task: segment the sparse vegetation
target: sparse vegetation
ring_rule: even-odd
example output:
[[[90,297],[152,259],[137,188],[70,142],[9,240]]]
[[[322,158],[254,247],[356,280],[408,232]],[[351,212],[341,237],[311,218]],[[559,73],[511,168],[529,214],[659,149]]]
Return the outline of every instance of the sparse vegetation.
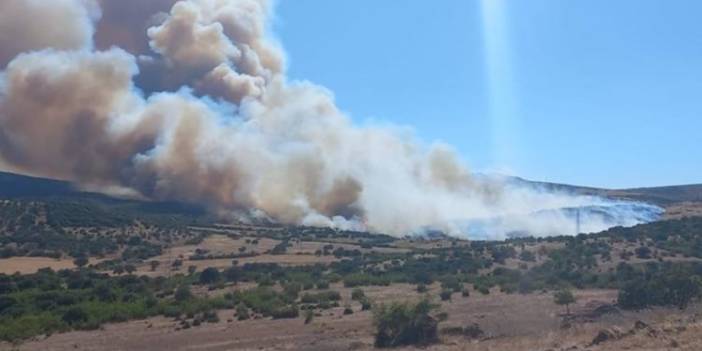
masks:
[[[84,208],[66,204],[66,209],[76,209],[75,213],[62,209],[62,200],[50,204],[21,200],[0,202],[0,257],[32,256],[62,259],[79,268],[56,272],[49,270],[27,275],[0,275],[0,339],[15,341],[41,334],[79,329],[95,329],[103,324],[160,315],[180,319],[179,328],[193,328],[218,321],[217,310],[227,308],[236,310],[232,317],[242,321],[254,318],[302,318],[308,324],[325,309],[336,307],[345,315],[374,309],[379,347],[432,342],[432,326],[441,322],[440,314],[434,315],[413,304],[374,304],[369,297],[379,289],[391,289],[397,284],[411,284],[419,294],[451,304],[457,293],[468,298],[474,289],[482,300],[490,294],[530,294],[536,292],[553,292],[555,302],[564,306],[569,315],[575,291],[582,289],[618,289],[618,307],[634,310],[655,306],[684,308],[702,298],[701,219],[690,218],[608,230],[602,233],[572,237],[516,238],[500,242],[447,240],[427,241],[407,239],[403,250],[397,250],[395,239],[382,235],[307,227],[250,227],[243,233],[227,231],[226,227],[205,224],[189,227],[180,219],[170,224],[161,224],[129,211],[112,211],[114,203],[91,202]],[[248,259],[259,256],[275,259],[294,256],[319,258],[320,262],[301,266],[272,263],[247,263]],[[211,230],[240,243],[227,251],[206,249]],[[184,245],[195,245],[194,254],[169,257],[166,251]],[[98,223],[80,219],[99,212],[95,206],[112,213]],[[205,260],[235,260],[231,265],[207,268]],[[339,283],[350,290],[351,303],[344,304]],[[308,252],[298,252],[301,240],[316,245]],[[407,330],[420,331],[416,336],[408,336]],[[150,272],[149,277],[135,276],[140,272]],[[244,284],[257,287],[231,289]],[[397,328],[390,326],[388,320],[397,321]],[[71,227],[82,222],[87,227]],[[218,292],[205,294],[204,289]]]

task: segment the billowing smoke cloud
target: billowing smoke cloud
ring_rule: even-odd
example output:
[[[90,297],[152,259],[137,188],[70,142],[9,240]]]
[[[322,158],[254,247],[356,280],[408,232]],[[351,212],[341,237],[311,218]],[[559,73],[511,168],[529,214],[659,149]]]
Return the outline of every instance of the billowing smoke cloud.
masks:
[[[70,180],[89,188],[126,189],[147,198],[178,200],[204,204],[221,215],[241,219],[264,218],[286,223],[374,230],[398,235],[434,229],[469,236],[479,222],[489,237],[504,237],[520,230],[536,233],[572,233],[572,222],[529,215],[536,212],[546,213],[572,207],[602,205],[602,199],[563,195],[510,187],[499,180],[473,177],[449,146],[441,144],[424,145],[399,127],[357,127],[338,110],[329,91],[312,83],[287,81],[285,74],[285,56],[280,46],[268,34],[268,19],[273,8],[267,0],[160,0],[156,1],[64,0],[8,0],[0,4],[0,66],[0,156],[12,167],[39,175]],[[631,214],[609,219],[606,225],[633,224]],[[35,26],[38,20],[47,26]]]
[[[38,0],[2,0],[0,4],[0,66],[4,66],[18,54],[25,52],[47,48],[64,49],[68,50],[73,49],[89,48],[92,42],[93,28],[93,22],[99,15],[99,7],[91,0],[54,0],[50,1]]]
[[[96,48],[100,50],[106,50],[116,46],[136,55],[150,54],[149,39],[146,34],[148,28],[161,23],[177,0],[97,0],[101,10],[101,17],[96,26],[94,39]]]

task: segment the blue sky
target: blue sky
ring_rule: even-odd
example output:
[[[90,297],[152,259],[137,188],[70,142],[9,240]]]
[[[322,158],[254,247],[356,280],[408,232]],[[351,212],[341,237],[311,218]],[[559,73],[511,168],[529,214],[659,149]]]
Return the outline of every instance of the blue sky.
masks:
[[[702,20],[702,0],[494,0],[431,0],[278,0],[275,29],[288,54],[290,76],[326,86],[334,92],[339,106],[357,122],[382,121],[411,126],[423,141],[439,140],[453,145],[465,161],[475,170],[502,170],[533,179],[611,187],[651,186],[702,182]]]

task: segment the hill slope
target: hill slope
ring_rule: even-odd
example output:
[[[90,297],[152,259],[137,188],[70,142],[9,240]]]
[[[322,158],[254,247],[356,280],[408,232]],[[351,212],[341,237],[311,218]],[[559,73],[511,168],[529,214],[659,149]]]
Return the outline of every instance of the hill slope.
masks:
[[[106,216],[115,215],[121,218],[152,216],[174,216],[201,219],[206,216],[206,210],[200,206],[175,202],[157,202],[121,199],[98,193],[87,192],[77,189],[68,182],[22,175],[4,172],[0,172],[0,199],[27,201],[36,201],[46,203],[57,204],[61,207],[66,207],[69,213],[77,206],[95,210],[95,215]],[[507,181],[518,186],[524,186],[547,191],[554,191],[575,194],[601,196],[611,198],[633,200],[655,204],[675,213],[697,214],[702,207],[702,184],[614,190],[526,180],[511,176]]]
[[[509,183],[540,189],[547,191],[554,191],[574,194],[589,195],[646,202],[665,207],[675,204],[687,202],[697,202],[702,203],[702,184],[677,185],[671,186],[635,188],[627,189],[608,189],[546,182],[532,181],[517,177],[509,179]]]
[[[112,197],[104,194],[82,191],[77,189],[68,182],[27,176],[4,172],[0,172],[0,200],[9,200],[19,203],[18,207],[23,207],[30,203],[43,205],[48,211],[50,222],[52,217],[59,218],[56,224],[65,225],[67,220],[78,227],[82,221],[92,222],[96,220],[121,222],[147,218],[153,221],[190,221],[194,218],[206,218],[206,210],[200,206],[176,202],[164,202],[123,199]]]

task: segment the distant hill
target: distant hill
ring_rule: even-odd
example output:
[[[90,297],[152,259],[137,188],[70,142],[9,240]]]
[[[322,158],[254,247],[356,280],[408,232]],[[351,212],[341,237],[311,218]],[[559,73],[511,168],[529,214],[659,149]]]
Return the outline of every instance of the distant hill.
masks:
[[[27,176],[4,172],[0,172],[0,197],[7,199],[27,198],[36,197],[67,196],[75,196],[79,194],[69,182]]]
[[[121,199],[98,193],[82,191],[73,186],[69,182],[28,176],[4,172],[0,172],[0,199],[35,201],[49,204],[53,208],[59,208],[68,213],[76,213],[76,206],[80,206],[83,210],[101,217],[117,215],[121,218],[142,218],[146,216],[157,217],[175,217],[189,221],[195,219],[204,220],[208,217],[206,209],[201,206],[176,202],[162,202]],[[627,199],[650,203],[669,209],[674,208],[676,212],[688,213],[678,207],[693,203],[702,208],[702,184],[614,190],[526,180],[518,177],[505,177],[506,183],[548,191],[555,191],[573,194],[593,195],[619,199]]]
[[[612,198],[633,200],[651,203],[664,207],[674,204],[688,202],[698,202],[702,203],[702,184],[681,185],[656,187],[624,189],[609,189],[581,186],[544,182],[532,181],[517,177],[511,177],[508,182],[518,185],[526,186],[547,191],[556,191],[575,194],[599,196]]]
[[[116,219],[120,220],[147,219],[159,221],[191,221],[195,218],[203,219],[208,216],[204,207],[196,205],[170,201],[146,201],[116,198],[104,194],[82,191],[76,188],[69,182],[28,176],[4,172],[0,172],[0,199],[20,201],[25,202],[29,201],[43,203],[54,212],[61,212],[61,216],[71,216],[87,221],[93,220],[87,217],[96,216],[107,220]]]
[[[641,188],[618,190],[612,190],[607,193],[611,196],[620,196],[647,202],[652,202],[664,206],[676,203],[687,202],[702,202],[702,184],[696,184],[692,185],[667,186],[661,187]]]

